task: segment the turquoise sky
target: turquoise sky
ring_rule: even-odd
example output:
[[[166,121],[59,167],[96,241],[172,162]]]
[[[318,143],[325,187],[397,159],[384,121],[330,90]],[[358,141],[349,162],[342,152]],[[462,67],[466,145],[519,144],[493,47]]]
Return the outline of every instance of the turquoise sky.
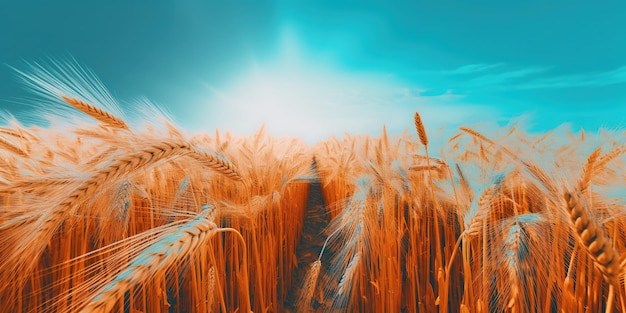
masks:
[[[546,130],[568,122],[574,130],[624,127],[626,119],[626,2],[610,1],[287,1],[27,1],[0,2],[0,62],[27,71],[24,61],[67,60],[72,56],[82,65],[93,70],[127,110],[133,110],[132,100],[144,96],[168,109],[180,125],[192,131],[222,129],[243,133],[251,132],[264,121],[269,130],[279,135],[297,135],[313,142],[332,133],[377,133],[384,122],[393,133],[412,125],[412,112],[420,111],[429,129],[496,122],[503,123],[522,114],[535,130]],[[9,66],[0,68],[0,107],[19,116],[28,108],[13,101],[28,96]]]

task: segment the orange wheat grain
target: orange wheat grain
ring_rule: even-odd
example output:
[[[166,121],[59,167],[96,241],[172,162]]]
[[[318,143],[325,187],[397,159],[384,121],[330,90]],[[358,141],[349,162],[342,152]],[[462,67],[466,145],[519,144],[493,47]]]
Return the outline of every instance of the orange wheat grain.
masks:
[[[106,125],[122,129],[129,130],[128,125],[121,119],[104,110],[97,107],[88,103],[82,101],[75,98],[70,98],[65,96],[61,96],[63,99],[65,101],[72,106],[97,120]]]
[[[619,263],[619,252],[613,248],[609,238],[604,232],[602,226],[596,224],[588,215],[586,209],[575,194],[566,192],[564,196],[567,205],[566,207],[570,215],[571,220],[574,225],[577,234],[582,245],[593,260],[595,265],[600,271],[607,282],[617,286],[619,276],[621,269]]]
[[[419,138],[421,143],[425,146],[429,145],[428,144],[428,140],[424,125],[420,116],[418,112],[416,112],[414,116],[415,127]]]

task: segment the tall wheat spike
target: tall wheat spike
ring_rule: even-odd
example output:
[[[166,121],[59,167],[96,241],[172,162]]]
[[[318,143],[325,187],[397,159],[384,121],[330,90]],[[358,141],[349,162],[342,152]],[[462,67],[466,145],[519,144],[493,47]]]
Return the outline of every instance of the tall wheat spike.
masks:
[[[121,119],[104,110],[85,102],[75,98],[65,97],[67,96],[61,96],[68,104],[90,116],[104,124],[110,126],[117,128],[128,130],[130,129],[126,123]]]
[[[242,181],[242,177],[240,176],[236,167],[232,163],[225,159],[216,155],[200,150],[196,148],[191,148],[188,156],[194,159],[204,166],[211,168],[222,175],[236,181]]]
[[[429,145],[428,144],[428,140],[424,125],[420,115],[417,111],[414,116],[414,120],[416,131],[420,140],[420,142],[425,146]]]
[[[601,148],[597,148],[589,155],[583,168],[583,172],[579,184],[579,192],[585,192],[589,185],[593,174],[594,166],[596,162],[600,156],[601,152]]]
[[[467,127],[459,127],[461,130],[492,145],[497,145],[494,141],[490,139],[481,133],[471,128]],[[504,153],[508,155],[514,159],[518,159],[517,158],[510,150],[505,147],[498,145],[501,149]]]
[[[596,224],[588,215],[587,210],[579,200],[577,194],[566,192],[564,196],[571,220],[574,225],[577,234],[582,245],[593,260],[595,265],[600,271],[607,282],[616,286],[619,282],[619,277],[621,270],[619,262],[620,258],[619,252],[614,249],[609,238],[604,232],[602,226]]]
[[[27,153],[25,151],[11,143],[2,137],[0,135],[0,148],[5,148],[3,149],[11,152],[16,155],[25,159],[29,157]]]
[[[169,268],[176,263],[192,255],[211,238],[217,229],[216,225],[212,220],[213,210],[206,209],[188,223],[181,225],[172,231],[165,234],[131,261],[126,268],[119,273],[114,279],[102,288],[90,299],[88,304],[80,311],[84,313],[93,312],[107,313],[111,311],[125,291],[144,282],[149,280],[158,272]]]
[[[58,209],[53,211],[51,216],[47,217],[45,225],[42,229],[46,231],[49,225],[53,224],[55,220],[74,211],[77,205],[83,202],[96,192],[97,188],[105,183],[132,173],[139,169],[141,169],[169,159],[173,157],[189,156],[198,161],[202,164],[215,170],[223,174],[228,177],[239,177],[231,164],[215,156],[197,150],[184,143],[180,143],[172,141],[164,141],[153,145],[144,149],[121,158],[112,164],[102,169],[95,175],[86,181],[61,203],[58,207]]]
[[[496,275],[504,281],[503,288],[498,290],[499,300],[499,310],[509,309],[513,312],[533,312],[532,304],[536,299],[529,299],[535,295],[528,289],[539,288],[545,288],[547,276],[544,268],[534,268],[535,262],[549,263],[549,257],[546,252],[548,251],[544,242],[539,239],[540,234],[549,239],[543,214],[525,213],[501,221],[504,227],[502,235],[504,239],[501,245],[503,272]],[[546,277],[543,281],[535,277]]]
[[[81,204],[95,194],[99,187],[125,175],[129,175],[138,170],[172,158],[188,155],[214,170],[223,171],[227,177],[239,177],[229,163],[215,156],[191,148],[188,144],[171,141],[164,141],[123,157],[99,171],[89,179],[84,182],[60,203],[56,207],[40,217],[33,226],[32,242],[25,241],[14,251],[5,252],[9,259],[0,266],[0,273],[5,272],[9,275],[15,275],[17,268],[32,268],[45,247],[56,231],[60,224],[69,216],[73,215]],[[25,223],[30,221],[25,219]]]
[[[505,308],[515,310],[512,312],[519,312],[520,302],[519,304],[520,288],[521,284],[520,279],[521,275],[519,267],[520,251],[520,247],[523,243],[524,238],[522,238],[523,233],[520,225],[514,224],[509,230],[509,234],[503,243],[506,247],[505,258],[508,263],[506,269],[508,274],[507,277],[509,281],[510,288],[507,295],[509,299]]]
[[[310,312],[311,302],[318,283],[318,278],[320,273],[321,267],[321,260],[319,259],[312,263],[309,271],[304,279],[303,286],[297,300],[296,305],[298,312],[302,313],[306,313]]]
[[[350,260],[345,270],[343,275],[342,275],[337,288],[337,297],[342,300],[338,303],[343,303],[343,301],[348,301],[349,295],[353,287],[353,279],[356,273],[361,262],[361,256],[360,252],[356,252]]]
[[[607,164],[621,155],[625,152],[626,152],[626,145],[622,144],[622,145],[616,147],[602,156],[598,157],[594,164],[594,171],[600,170],[601,169],[607,165]]]

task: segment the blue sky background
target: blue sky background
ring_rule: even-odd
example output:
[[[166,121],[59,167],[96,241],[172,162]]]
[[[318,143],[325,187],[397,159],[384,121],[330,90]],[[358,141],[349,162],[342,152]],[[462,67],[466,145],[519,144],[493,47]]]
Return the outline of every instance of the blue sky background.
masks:
[[[134,110],[133,99],[144,96],[170,111],[180,126],[193,131],[220,129],[249,134],[263,122],[276,135],[297,135],[311,142],[324,138],[331,133],[378,133],[384,123],[392,133],[412,126],[412,113],[419,110],[429,129],[508,121],[522,115],[533,130],[547,130],[568,122],[574,130],[624,127],[626,119],[626,2],[598,1],[369,1],[38,1],[0,1],[0,62],[27,71],[24,61],[40,61],[50,57],[63,60],[73,57],[82,65],[92,69],[128,111]],[[10,67],[3,65],[0,69],[0,107],[18,116],[29,109],[13,100],[28,96]]]

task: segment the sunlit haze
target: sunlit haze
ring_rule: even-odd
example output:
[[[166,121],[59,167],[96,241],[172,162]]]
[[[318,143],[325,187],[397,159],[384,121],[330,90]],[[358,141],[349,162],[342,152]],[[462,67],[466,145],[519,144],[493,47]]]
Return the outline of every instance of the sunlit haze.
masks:
[[[494,112],[488,112],[479,106],[468,108],[458,104],[462,97],[447,93],[434,97],[420,97],[421,89],[400,80],[391,73],[346,72],[320,61],[309,61],[299,52],[298,41],[294,33],[284,30],[282,41],[282,49],[275,60],[262,64],[255,63],[229,87],[222,89],[207,84],[214,97],[207,99],[204,109],[213,126],[239,133],[251,134],[263,124],[273,134],[281,136],[297,136],[311,143],[331,135],[340,136],[345,132],[354,133],[379,133],[385,123],[390,132],[399,132],[411,126],[412,113],[419,110],[424,117],[428,126],[435,127],[458,125],[465,120],[487,115],[494,117]]]
[[[263,124],[273,135],[301,137],[310,143],[344,133],[378,134],[385,124],[389,133],[399,133],[412,126],[412,114],[419,110],[430,133],[435,137],[439,129],[448,134],[454,133],[459,125],[494,124],[503,125],[522,119],[531,130],[546,131],[565,124],[573,130],[624,127],[626,112],[626,46],[622,4],[611,6],[576,1],[565,5],[556,2],[534,1],[517,4],[483,1],[464,4],[405,2],[313,2],[308,4],[283,1],[242,3],[235,1],[194,1],[123,4],[113,1],[90,6],[81,2],[51,3],[33,0],[5,5],[0,11],[0,28],[12,31],[0,33],[0,62],[28,72],[23,61],[76,59],[80,65],[90,68],[120,101],[125,111],[134,111],[134,98],[145,97],[170,112],[178,125],[193,132],[222,130],[244,135],[252,133]],[[29,97],[15,77],[15,72],[8,66],[0,70],[0,107],[16,115],[28,115],[28,108],[15,99]]]

